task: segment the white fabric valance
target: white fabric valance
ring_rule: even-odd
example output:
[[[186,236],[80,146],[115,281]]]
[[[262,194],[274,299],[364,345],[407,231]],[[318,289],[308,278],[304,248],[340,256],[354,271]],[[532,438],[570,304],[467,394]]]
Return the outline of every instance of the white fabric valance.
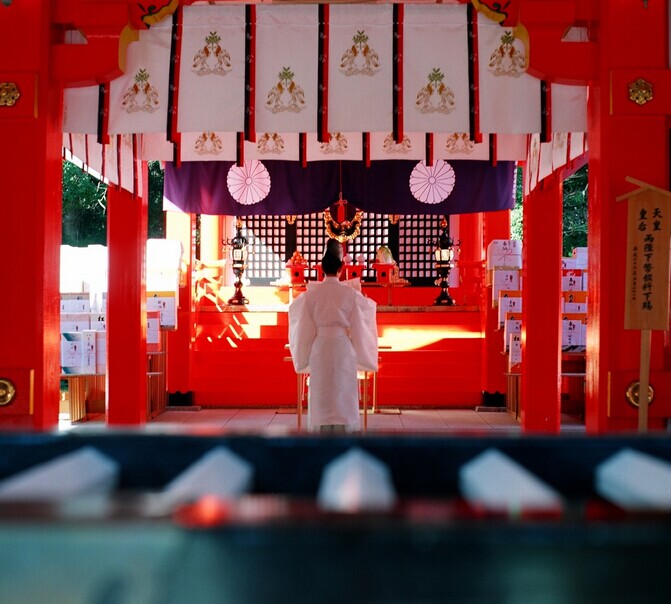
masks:
[[[98,86],[65,89],[63,122],[64,148],[111,181],[128,181],[132,160],[222,161],[277,159],[296,161],[415,159],[527,160],[537,168],[527,179],[528,189],[565,158],[569,161],[578,137],[583,141],[586,130],[587,87],[544,84],[526,73],[527,55],[533,51],[517,29],[506,28],[475,12],[470,24],[466,4],[254,4],[188,5],[140,34],[127,48],[126,71],[103,91]],[[134,134],[136,143],[116,148]],[[541,155],[541,137],[549,146]],[[109,119],[100,123],[106,108]],[[331,136],[325,143],[324,130]]]
[[[531,52],[510,28],[504,28],[479,14],[477,20],[477,77],[469,78],[468,26],[466,6],[453,4],[407,5],[402,13],[402,61],[398,68],[402,74],[402,105],[404,129],[409,132],[452,133],[469,132],[469,114],[478,111],[480,133],[513,134],[541,133],[541,82],[525,73],[525,53]],[[170,85],[177,86],[177,130],[182,133],[239,132],[244,130],[245,107],[245,5],[184,6],[180,41],[171,47],[173,20],[168,18],[140,33],[140,39],[128,46],[126,72],[110,84],[108,134],[166,132]],[[394,22],[392,4],[328,5],[328,130],[340,132],[392,132],[394,91],[392,45]],[[318,105],[319,17],[317,5],[256,5],[255,10],[254,106],[257,132],[317,132]],[[550,132],[584,132],[586,127],[586,87],[551,85]],[[65,90],[64,132],[96,134],[98,120],[98,87]],[[177,51],[180,58],[179,77],[170,83],[170,65]],[[477,86],[475,98],[468,93],[470,86]]]

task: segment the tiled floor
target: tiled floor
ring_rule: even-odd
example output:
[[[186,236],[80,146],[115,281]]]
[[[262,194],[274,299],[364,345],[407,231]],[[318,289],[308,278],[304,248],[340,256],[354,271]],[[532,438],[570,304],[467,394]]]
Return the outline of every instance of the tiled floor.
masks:
[[[469,409],[420,409],[409,408],[384,410],[374,414],[368,413],[367,433],[428,433],[493,435],[521,433],[520,423],[507,411],[484,411]],[[230,433],[260,433],[279,436],[297,433],[297,417],[294,409],[277,409],[221,408],[223,409],[168,410],[147,423],[143,430],[154,433],[198,433],[207,434]],[[100,416],[89,421],[70,423],[66,417],[61,418],[60,430],[99,430],[105,427],[104,418]],[[584,432],[584,426],[574,418],[563,416],[561,432]],[[306,432],[307,417],[304,413],[301,431]]]

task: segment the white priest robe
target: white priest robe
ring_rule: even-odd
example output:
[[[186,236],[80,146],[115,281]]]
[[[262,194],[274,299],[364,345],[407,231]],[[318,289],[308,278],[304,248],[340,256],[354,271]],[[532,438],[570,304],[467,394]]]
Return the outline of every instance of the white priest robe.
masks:
[[[309,373],[308,404],[308,428],[315,431],[322,425],[344,425],[349,430],[359,430],[360,426],[357,370],[378,371],[378,343],[376,319],[376,303],[334,276],[326,276],[322,282],[309,284],[306,292],[294,299],[289,308],[289,343],[293,364],[297,373]]]

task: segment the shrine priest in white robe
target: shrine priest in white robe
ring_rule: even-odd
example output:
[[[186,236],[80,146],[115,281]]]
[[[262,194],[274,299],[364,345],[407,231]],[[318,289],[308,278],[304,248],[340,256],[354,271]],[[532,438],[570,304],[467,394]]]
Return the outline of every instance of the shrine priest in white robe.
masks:
[[[376,319],[376,303],[363,295],[360,291],[347,282],[341,282],[338,277],[343,266],[343,255],[342,244],[332,238],[327,244],[322,263],[324,278],[322,282],[310,282],[305,293],[295,298],[289,308],[289,343],[293,364],[297,373],[309,373],[308,402],[308,430],[313,431],[356,431],[360,429],[357,371],[378,371],[378,341]]]

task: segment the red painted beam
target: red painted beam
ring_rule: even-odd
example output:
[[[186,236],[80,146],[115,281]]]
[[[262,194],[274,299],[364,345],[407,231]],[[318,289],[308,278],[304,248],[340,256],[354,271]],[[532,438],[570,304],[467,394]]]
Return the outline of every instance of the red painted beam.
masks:
[[[627,203],[614,201],[616,197],[633,188],[624,178],[630,176],[662,188],[670,188],[669,105],[655,110],[655,101],[640,106],[623,98],[629,76],[661,75],[668,66],[668,34],[667,3],[650,1],[647,8],[640,2],[619,2],[602,2],[599,24],[600,64],[599,78],[591,85],[588,104],[589,150],[589,287],[588,292],[590,308],[587,345],[585,423],[587,431],[592,434],[636,429],[637,424],[622,403],[627,380],[623,376],[635,375],[638,370],[640,355],[640,332],[624,329],[624,316],[627,216]],[[663,394],[666,386],[656,372],[664,368],[663,332],[652,332],[651,385]],[[658,429],[664,425],[651,416],[649,429]]]
[[[492,286],[487,286],[485,295],[481,302],[483,318],[483,327],[485,335],[483,354],[482,390],[492,393],[497,392],[506,392],[507,388],[505,374],[507,370],[507,357],[501,352],[504,350],[503,331],[499,326],[498,308],[493,307],[491,298],[492,292]],[[486,250],[491,241],[499,239],[510,239],[510,211],[501,211],[499,212],[490,212],[483,215],[483,233],[482,249]]]
[[[52,21],[58,34],[56,42],[51,46],[52,78],[69,86],[85,86],[106,83],[122,74],[125,69],[126,50],[129,43],[138,39],[138,32],[131,27],[131,4],[126,0],[93,3],[89,0],[62,0],[53,4],[53,12]],[[65,44],[63,38],[67,30],[78,30],[86,39],[86,44]]]
[[[108,190],[108,256],[107,347],[107,420],[109,425],[134,425],[146,422],[147,415],[146,287],[145,266],[147,231],[147,186],[142,198],[136,198],[127,191],[110,186]]]
[[[598,10],[595,0],[518,0],[516,10],[505,21],[505,25],[521,25],[526,29],[529,39],[529,64],[527,73],[543,80],[564,84],[587,84],[597,76],[598,44],[592,39],[582,42],[570,42],[562,40],[571,27],[584,27],[592,25]],[[594,36],[594,29],[590,27],[590,36]]]
[[[522,342],[521,416],[523,430],[527,433],[558,433],[560,428],[561,382],[561,270],[562,244],[562,184],[555,176],[547,179],[524,200],[523,232],[524,242],[523,251]]]
[[[616,69],[611,72],[611,89],[612,115],[639,117],[650,116],[668,116],[671,112],[671,69],[655,69],[639,67],[639,68]],[[636,97],[636,91],[640,94],[638,102],[631,98],[632,93]]]
[[[9,6],[0,6],[0,82],[19,93],[12,104],[0,104],[0,182],[2,186],[2,200],[0,204],[0,224],[2,228],[2,252],[0,259],[2,274],[2,294],[0,298],[0,331],[2,338],[0,349],[0,377],[13,381],[17,397],[0,411],[0,429],[16,428],[41,430],[54,428],[58,423],[60,358],[59,331],[59,254],[61,238],[61,131],[62,93],[59,86],[50,84],[48,44],[40,42],[50,38],[50,2],[14,2]]]
[[[183,261],[182,283],[180,283],[177,328],[167,334],[167,346],[169,351],[167,361],[167,389],[169,393],[179,392],[184,393],[191,391],[192,355],[193,342],[195,337],[192,293],[193,289],[192,233],[194,222],[194,215],[174,212],[168,212],[166,219],[166,239],[181,240],[184,252]]]

